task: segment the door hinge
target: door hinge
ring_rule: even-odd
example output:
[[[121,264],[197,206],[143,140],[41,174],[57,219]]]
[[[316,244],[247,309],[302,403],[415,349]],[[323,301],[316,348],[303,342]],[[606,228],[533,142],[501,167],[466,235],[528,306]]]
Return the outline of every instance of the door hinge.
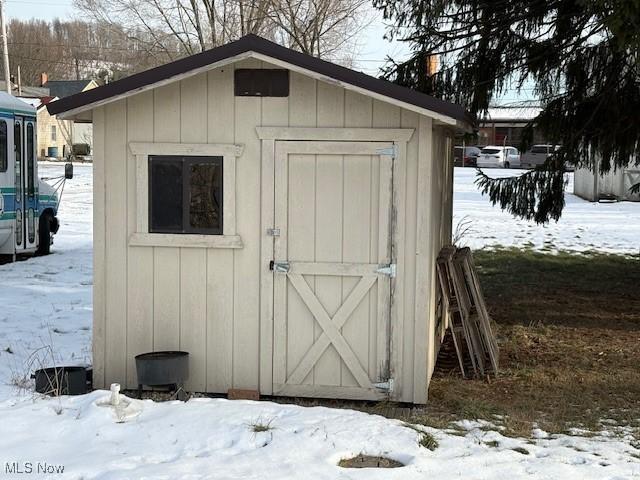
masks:
[[[396,264],[392,263],[393,264],[380,265],[376,272],[377,273],[389,276],[389,277],[394,278],[396,277]]]
[[[392,146],[384,148],[378,149],[375,151],[380,155],[391,156],[392,158],[396,158],[398,150],[398,149],[397,145],[393,144]]]
[[[266,233],[269,236],[277,237],[280,236],[280,229],[278,228],[268,228]]]
[[[374,387],[380,390],[382,390],[390,393],[394,391],[393,390],[394,380],[391,378],[386,381],[372,384]]]
[[[290,266],[289,262],[280,262],[270,261],[269,265],[269,269],[277,273],[288,273],[290,268]]]

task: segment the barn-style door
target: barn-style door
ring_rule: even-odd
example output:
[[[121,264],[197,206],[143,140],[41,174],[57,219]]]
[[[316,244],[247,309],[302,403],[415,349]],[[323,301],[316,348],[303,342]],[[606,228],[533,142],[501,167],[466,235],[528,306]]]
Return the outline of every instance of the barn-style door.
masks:
[[[280,141],[275,144],[275,199],[274,259],[272,266],[274,273],[273,319],[274,323],[273,366],[273,395],[371,399],[386,398],[389,392],[389,354],[390,282],[396,268],[391,263],[391,221],[393,144],[380,142]]]

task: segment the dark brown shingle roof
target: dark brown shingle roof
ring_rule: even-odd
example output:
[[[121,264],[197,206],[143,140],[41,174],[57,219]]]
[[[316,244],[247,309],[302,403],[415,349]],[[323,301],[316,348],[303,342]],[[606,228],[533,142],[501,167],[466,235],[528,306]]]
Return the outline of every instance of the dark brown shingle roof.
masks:
[[[150,69],[103,86],[73,95],[51,103],[47,107],[51,115],[61,113],[127,93],[211,64],[249,52],[258,53],[375,93],[464,122],[468,121],[467,114],[462,106],[441,100],[399,85],[361,73],[279,45],[255,35],[247,35],[234,42],[157,67]]]

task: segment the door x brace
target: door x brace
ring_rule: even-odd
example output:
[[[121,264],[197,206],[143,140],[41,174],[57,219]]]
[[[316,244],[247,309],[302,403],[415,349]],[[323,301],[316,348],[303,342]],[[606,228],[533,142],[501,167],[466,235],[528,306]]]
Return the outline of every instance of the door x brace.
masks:
[[[329,345],[333,344],[336,350],[357,381],[361,388],[372,388],[371,382],[368,375],[363,368],[354,352],[339,331],[373,285],[377,279],[377,275],[363,276],[332,318],[328,314],[301,274],[289,273],[288,278],[322,329],[322,333],[287,380],[286,384],[301,384]]]

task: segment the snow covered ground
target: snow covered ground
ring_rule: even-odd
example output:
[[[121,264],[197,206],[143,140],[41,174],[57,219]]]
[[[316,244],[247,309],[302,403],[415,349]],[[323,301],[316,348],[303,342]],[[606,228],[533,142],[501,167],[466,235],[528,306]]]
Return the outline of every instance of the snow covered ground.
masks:
[[[509,214],[492,205],[479,191],[475,184],[476,170],[471,168],[457,168],[455,172],[454,199],[454,230],[461,221],[468,223],[471,229],[461,242],[474,249],[500,246],[521,248],[525,247],[543,251],[556,252],[560,250],[583,252],[589,251],[611,253],[640,254],[640,202],[598,203],[587,202],[573,194],[573,174],[567,174],[566,197],[566,205],[560,220],[546,225],[536,225],[535,223],[516,219]],[[521,172],[517,170],[485,169],[486,173],[493,177],[515,175]]]
[[[262,402],[193,399],[185,403],[127,400],[120,411],[103,405],[110,394],[101,390],[80,397],[43,398],[15,385],[30,387],[23,379],[35,368],[54,363],[81,364],[90,363],[91,309],[91,166],[75,165],[76,177],[68,183],[60,210],[61,228],[50,256],[0,266],[0,478],[27,478],[31,476],[8,473],[14,462],[24,471],[28,463],[47,462],[50,468],[64,466],[64,474],[49,477],[76,479],[197,479],[204,478],[337,479],[395,479],[453,478],[498,479],[531,478],[631,479],[640,477],[640,450],[634,448],[624,429],[590,438],[578,436],[549,436],[537,430],[531,439],[509,439],[477,422],[461,422],[463,434],[426,428],[440,443],[434,452],[418,445],[419,433],[396,421],[349,410],[303,407]],[[589,204],[569,195],[564,218],[556,225],[541,227],[518,221],[488,204],[473,187],[474,170],[456,169],[455,218],[471,217],[475,234],[466,238],[471,247],[498,245],[637,253],[640,228],[640,204]],[[387,456],[408,465],[394,470],[349,470],[336,466],[340,459],[361,453]],[[61,164],[42,164],[39,170],[44,177],[62,174]],[[270,424],[271,430],[255,434],[252,424]]]

